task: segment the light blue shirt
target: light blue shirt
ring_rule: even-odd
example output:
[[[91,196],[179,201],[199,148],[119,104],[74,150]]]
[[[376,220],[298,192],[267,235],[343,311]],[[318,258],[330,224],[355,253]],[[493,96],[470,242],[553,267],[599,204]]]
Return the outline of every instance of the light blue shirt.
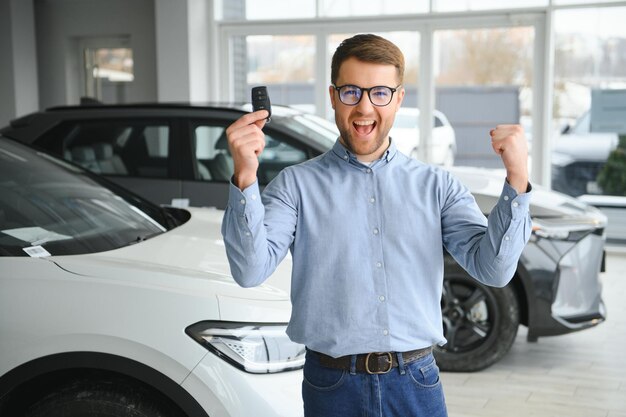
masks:
[[[505,286],[514,274],[519,257],[530,236],[531,223],[528,211],[530,193],[519,194],[505,182],[500,199],[487,220],[467,188],[444,169],[419,162],[398,152],[393,142],[381,159],[369,167],[362,164],[337,141],[330,151],[306,162],[286,168],[264,189],[261,199],[257,182],[242,191],[232,184],[222,230],[233,277],[242,287],[261,285],[290,250],[293,261],[291,293],[292,313],[287,332],[291,340],[332,356],[383,351],[406,351],[444,343],[440,302],[442,294],[444,248],[473,276],[489,286]]]

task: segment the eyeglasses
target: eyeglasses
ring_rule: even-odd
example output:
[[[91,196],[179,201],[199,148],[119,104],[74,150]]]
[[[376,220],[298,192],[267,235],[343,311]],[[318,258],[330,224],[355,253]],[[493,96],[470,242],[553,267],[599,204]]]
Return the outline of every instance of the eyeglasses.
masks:
[[[363,95],[363,92],[368,92],[369,99],[372,104],[380,107],[388,105],[391,101],[394,93],[400,88],[400,84],[394,88],[383,86],[376,86],[369,88],[363,88],[353,85],[349,85],[337,86],[333,84],[332,86],[339,94],[339,98],[342,103],[346,105],[353,106],[357,105],[360,101]]]

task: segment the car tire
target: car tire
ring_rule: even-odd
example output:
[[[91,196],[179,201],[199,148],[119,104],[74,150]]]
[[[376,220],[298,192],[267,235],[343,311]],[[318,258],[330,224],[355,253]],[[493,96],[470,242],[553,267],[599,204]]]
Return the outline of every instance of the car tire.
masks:
[[[471,372],[486,368],[497,362],[508,352],[516,337],[520,318],[519,304],[514,289],[511,285],[501,288],[490,287],[476,281],[457,265],[453,272],[446,272],[443,285],[442,306],[444,334],[448,342],[444,345],[435,347],[434,354],[442,371]]]
[[[26,417],[186,417],[179,409],[167,400],[158,397],[148,388],[140,384],[132,384],[122,380],[114,379],[105,381],[76,380],[66,384],[44,396],[29,407],[24,415]]]

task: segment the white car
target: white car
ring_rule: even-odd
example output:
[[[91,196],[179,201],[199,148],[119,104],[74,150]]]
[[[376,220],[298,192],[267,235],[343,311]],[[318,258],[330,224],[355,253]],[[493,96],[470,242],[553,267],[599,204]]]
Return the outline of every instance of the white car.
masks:
[[[162,209],[70,164],[0,136],[0,415],[33,417],[54,416],[188,417],[217,416],[302,416],[301,387],[304,347],[290,341],[284,332],[291,313],[287,292],[272,286],[271,282],[289,282],[290,263],[287,259],[266,285],[253,289],[240,288],[231,278],[219,229],[223,212],[213,209]]]
[[[611,132],[591,132],[591,117],[590,112],[586,112],[573,124],[565,127],[559,136],[555,137],[555,142],[552,152],[552,189],[576,197],[586,194],[604,194],[597,182],[597,177],[604,166],[611,152],[619,145],[619,134]]]
[[[405,154],[417,159],[419,155],[420,139],[419,119],[420,115],[419,109],[401,107],[397,113],[394,124],[390,132],[390,136],[396,143],[399,150]],[[446,166],[453,166],[456,152],[456,142],[455,133],[446,116],[438,110],[433,110],[434,119],[432,133],[432,159],[431,163]]]

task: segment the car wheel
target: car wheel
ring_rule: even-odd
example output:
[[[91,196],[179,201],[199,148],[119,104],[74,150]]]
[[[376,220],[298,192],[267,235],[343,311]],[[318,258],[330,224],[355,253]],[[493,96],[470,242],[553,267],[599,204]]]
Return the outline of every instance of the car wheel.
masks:
[[[447,340],[446,345],[435,348],[435,356],[441,369],[447,371],[471,372],[480,370],[490,366],[501,359],[509,350],[515,339],[519,325],[519,307],[515,291],[510,285],[503,288],[488,287],[471,278],[466,272],[457,271],[445,276],[441,303],[442,307],[444,335]]]
[[[183,413],[172,404],[157,396],[144,386],[136,384],[130,384],[121,380],[96,381],[86,380],[76,380],[61,387],[46,395],[29,407],[24,416],[29,417],[185,417]]]

